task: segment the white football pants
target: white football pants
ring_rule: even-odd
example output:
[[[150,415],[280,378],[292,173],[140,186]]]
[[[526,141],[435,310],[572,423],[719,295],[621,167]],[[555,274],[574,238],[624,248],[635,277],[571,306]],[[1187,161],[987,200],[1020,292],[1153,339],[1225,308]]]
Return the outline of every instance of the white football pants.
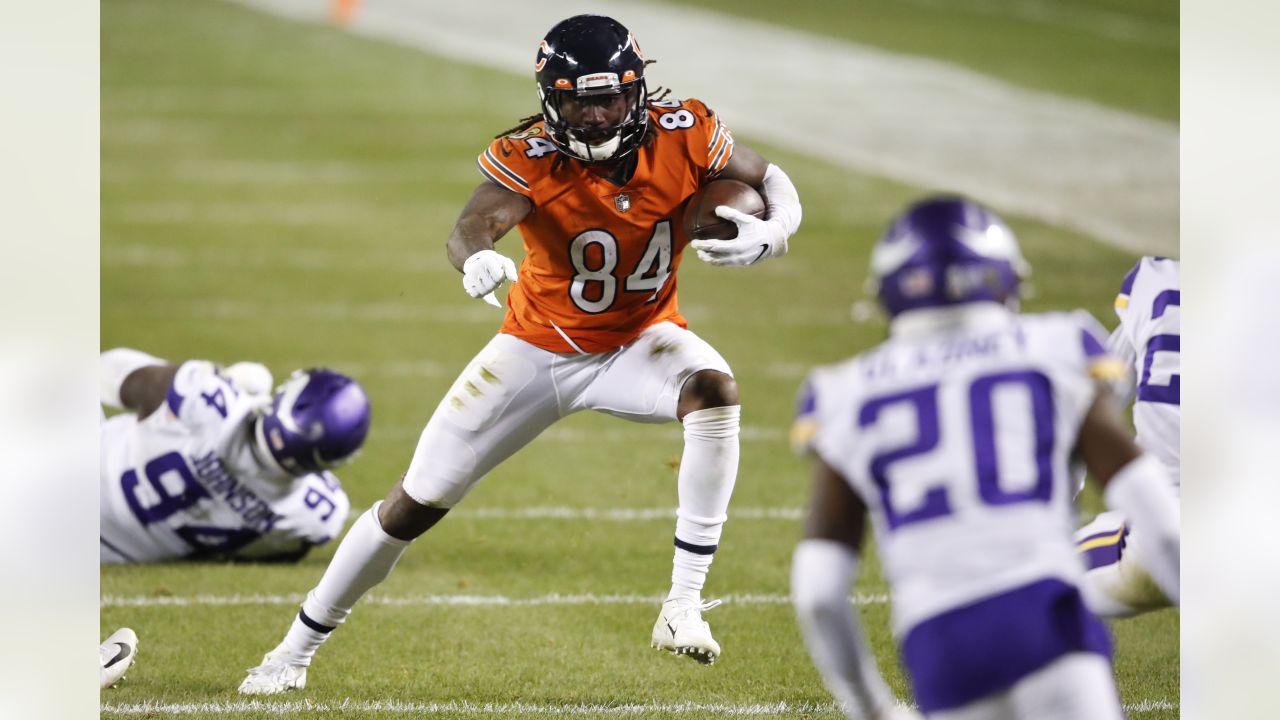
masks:
[[[460,501],[479,479],[558,420],[583,409],[595,410],[636,422],[660,423],[674,421],[682,384],[696,372],[709,369],[732,375],[727,363],[714,348],[692,332],[669,322],[648,327],[635,341],[613,352],[588,354],[557,354],[537,347],[510,335],[498,334],[471,360],[442,400],[423,431],[402,485],[408,496],[429,507],[450,508]]]

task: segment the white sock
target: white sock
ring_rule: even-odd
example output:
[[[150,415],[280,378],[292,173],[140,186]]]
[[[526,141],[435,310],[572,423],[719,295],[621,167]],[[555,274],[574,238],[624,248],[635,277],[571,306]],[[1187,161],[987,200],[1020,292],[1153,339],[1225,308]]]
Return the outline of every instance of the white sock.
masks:
[[[667,598],[685,598],[698,601],[727,517],[727,509],[736,479],[739,457],[740,405],[704,409],[688,413],[683,420],[685,444],[678,479],[679,506],[677,516],[671,590]]]
[[[388,576],[410,542],[392,537],[383,530],[377,518],[378,502],[358,518],[344,537],[318,585],[309,593],[282,644],[288,651],[294,664],[309,665],[311,658],[336,626],[343,623],[357,600]]]

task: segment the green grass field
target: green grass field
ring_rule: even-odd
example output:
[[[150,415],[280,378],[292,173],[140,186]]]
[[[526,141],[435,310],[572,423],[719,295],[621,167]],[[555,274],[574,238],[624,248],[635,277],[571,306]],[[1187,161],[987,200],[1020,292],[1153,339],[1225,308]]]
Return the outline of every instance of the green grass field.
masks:
[[[639,426],[591,413],[570,417],[490,475],[449,518],[411,549],[376,594],[388,602],[362,604],[316,658],[306,691],[259,706],[242,705],[235,686],[286,629],[299,599],[321,575],[336,542],[289,568],[184,564],[103,569],[102,634],[127,624],[141,635],[141,659],[122,686],[103,695],[103,715],[114,715],[140,703],[197,704],[185,718],[261,717],[276,703],[310,700],[310,716],[367,717],[506,715],[531,717],[569,711],[582,718],[626,713],[636,717],[710,717],[730,711],[836,718],[782,597],[807,491],[807,467],[785,445],[794,394],[807,368],[857,352],[884,337],[882,321],[853,323],[849,307],[861,299],[867,254],[884,221],[919,190],[786,152],[763,137],[738,137],[788,170],[804,199],[805,221],[787,258],[744,271],[684,263],[680,298],[693,329],[719,349],[736,370],[744,402],[741,474],[707,595],[739,598],[708,615],[725,653],[710,669],[649,650],[648,633],[670,573],[672,518],[626,520],[513,517],[521,508],[620,509],[674,508],[680,428]],[[473,161],[490,136],[535,110],[531,81],[348,35],[336,29],[291,23],[220,2],[188,0],[106,0],[102,5],[102,346],[132,346],[172,359],[260,360],[281,377],[297,367],[325,364],[355,375],[370,392],[376,419],[363,455],[340,474],[356,508],[369,507],[404,471],[421,427],[456,374],[498,327],[501,313],[466,296],[444,254],[444,238],[479,176]],[[1108,323],[1115,286],[1135,258],[1058,227],[1014,216],[1009,219],[1036,271],[1029,310],[1084,307]],[[1109,39],[1119,71],[1088,93],[1067,80],[1079,39],[1045,32],[1018,65],[1022,81],[1044,89],[1085,96],[1161,117],[1176,117],[1176,6],[1172,52],[1152,52]],[[1113,625],[1120,690],[1139,718],[1178,717],[1178,614],[1168,611]],[[886,629],[887,605],[864,606],[864,620],[895,691],[910,695]],[[449,605],[425,597],[477,596],[531,599],[554,595],[624,596],[616,603]],[[856,589],[872,594],[886,590],[872,559]],[[973,47],[929,42],[941,59],[963,61]],[[795,3],[797,27],[810,29],[819,3]],[[224,604],[170,604],[200,596],[241,600]],[[519,257],[519,242],[513,234],[498,248]],[[901,13],[885,9],[878,21],[891,28]],[[132,709],[161,717],[175,708]],[[838,10],[858,19],[881,11]]]

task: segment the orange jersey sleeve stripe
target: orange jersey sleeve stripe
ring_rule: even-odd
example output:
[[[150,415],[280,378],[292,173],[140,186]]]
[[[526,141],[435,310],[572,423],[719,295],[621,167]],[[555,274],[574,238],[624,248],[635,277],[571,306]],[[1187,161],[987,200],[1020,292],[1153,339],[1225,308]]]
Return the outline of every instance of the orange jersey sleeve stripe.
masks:
[[[708,175],[714,175],[722,171],[729,161],[733,153],[734,143],[731,134],[721,125],[717,130],[717,134],[720,138],[718,148],[713,148],[713,152],[709,152],[710,159],[708,170]]]
[[[477,159],[477,163],[480,170],[488,179],[518,193],[528,195],[531,190],[526,180],[499,161],[493,154],[491,149],[486,149]]]
[[[712,154],[713,150],[722,137],[727,131],[723,124],[717,118],[716,127],[707,146],[708,156]]]

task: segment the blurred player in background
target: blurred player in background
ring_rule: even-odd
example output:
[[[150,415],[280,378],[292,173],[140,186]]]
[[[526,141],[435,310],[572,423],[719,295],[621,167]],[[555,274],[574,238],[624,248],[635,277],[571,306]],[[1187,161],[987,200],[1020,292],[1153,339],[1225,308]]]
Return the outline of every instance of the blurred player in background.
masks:
[[[581,15],[558,23],[538,46],[534,68],[542,110],[500,136],[477,158],[484,179],[463,209],[446,245],[450,260],[462,273],[465,292],[497,305],[493,291],[510,279],[507,314],[499,332],[463,371],[427,424],[405,477],[348,531],[323,579],[309,595],[287,635],[240,686],[243,693],[272,693],[304,685],[306,669],[319,645],[348,615],[357,599],[387,576],[409,542],[433,526],[489,471],[564,416],[587,408],[637,422],[683,422],[685,443],[677,484],[679,500],[672,585],[651,635],[652,646],[711,664],[721,652],[701,614],[719,601],[703,602],[700,592],[719,541],[738,467],[740,410],[737,387],[726,360],[687,327],[676,301],[676,273],[686,239],[678,211],[686,199],[712,179],[733,178],[758,189],[768,202],[764,220],[721,206],[716,213],[738,225],[736,239],[692,242],[700,258],[715,265],[743,266],[783,254],[802,217],[797,191],[783,171],[733,139],[716,114],[700,101],[651,98],[646,85],[644,55],[627,29],[608,17]],[[520,268],[494,249],[495,243],[518,224],[527,254]]]
[[[813,371],[803,390],[795,438],[813,452],[814,497],[805,537],[795,551],[792,580],[794,601],[810,653],[833,694],[851,718],[893,718],[893,700],[866,646],[847,595],[856,574],[868,513],[893,601],[893,628],[921,710],[932,719],[1118,720],[1122,715],[1109,660],[1109,639],[1103,623],[1088,610],[1078,588],[1084,570],[1070,540],[1074,526],[1070,462],[1079,458],[1103,488],[1107,503],[1135,520],[1149,536],[1151,574],[1176,598],[1180,541],[1175,498],[1160,462],[1136,447],[1102,378],[1117,376],[1123,368],[1103,347],[1099,325],[1085,313],[1017,314],[1018,281],[1027,269],[1012,233],[995,214],[968,200],[942,196],[915,203],[895,220],[874,250],[871,263],[880,302],[891,318],[889,340],[852,360]]]
[[[1180,261],[1156,257],[1143,257],[1125,277],[1114,305],[1120,323],[1109,339],[1108,348],[1130,368],[1127,400],[1132,399],[1137,444],[1161,463],[1177,494],[1180,486]],[[1145,569],[1148,540],[1141,528],[1131,529],[1122,512],[1103,512],[1076,533],[1077,548],[1083,555],[1088,569],[1082,588],[1092,610],[1107,617],[1122,617],[1170,606],[1170,601]]]
[[[202,359],[173,364],[135,350],[120,347],[101,354],[101,400],[104,406],[129,410],[105,420],[101,427],[100,557],[103,564],[198,559],[292,562],[301,559],[312,547],[329,541],[341,531],[349,510],[349,500],[331,469],[349,460],[363,445],[370,423],[369,403],[361,386],[342,374],[322,369],[297,371],[271,396],[271,373],[258,363],[240,363],[224,369]]]

